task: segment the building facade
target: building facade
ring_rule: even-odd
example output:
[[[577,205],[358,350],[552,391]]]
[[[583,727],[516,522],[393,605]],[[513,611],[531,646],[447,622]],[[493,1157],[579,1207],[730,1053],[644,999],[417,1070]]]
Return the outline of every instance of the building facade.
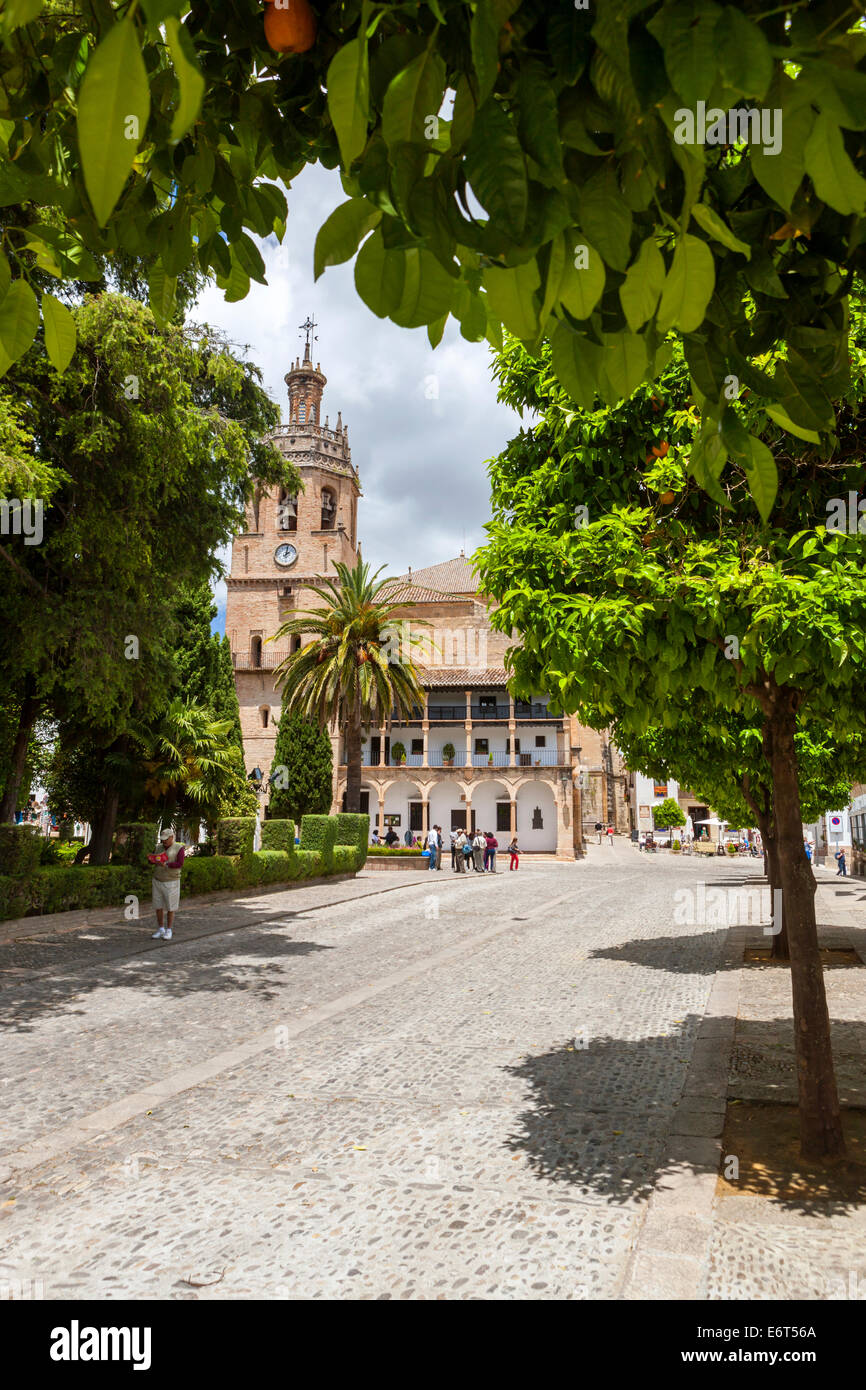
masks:
[[[631,830],[628,778],[620,756],[605,734],[553,713],[544,694],[521,703],[508,694],[504,654],[514,639],[490,628],[490,609],[469,559],[463,556],[395,578],[387,596],[404,606],[393,639],[419,665],[426,696],[412,719],[366,730],[363,749],[362,808],[383,833],[391,824],[402,840],[407,830],[422,833],[435,823],[448,830],[461,826],[494,831],[500,839],[516,834],[523,850],[573,858],[581,849],[584,834],[600,820],[624,834]],[[352,563],[357,555],[357,505],[361,490],[340,415],[334,430],[320,416],[326,376],[311,361],[309,335],[303,360],[298,359],[286,375],[290,420],[273,434],[274,443],[298,466],[305,488],[297,497],[260,492],[247,510],[246,529],[233,543],[225,625],[232,649],[247,767],[269,777],[280,713],[280,698],[273,671],[292,649],[269,640],[289,617],[315,605],[322,578],[334,576],[336,562]],[[332,728],[334,810],[343,805],[346,785],[345,746],[341,731]]]

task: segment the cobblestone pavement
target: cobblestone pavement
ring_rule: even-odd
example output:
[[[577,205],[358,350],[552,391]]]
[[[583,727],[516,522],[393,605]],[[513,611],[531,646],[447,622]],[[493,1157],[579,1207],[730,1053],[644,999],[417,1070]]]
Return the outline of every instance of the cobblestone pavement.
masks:
[[[603,1298],[664,1297],[677,1289],[676,1241],[690,1242],[690,1223],[703,1222],[699,1278],[689,1268],[687,1297],[745,1297],[779,1274],[778,1240],[797,1233],[774,1218],[777,1241],[763,1247],[764,1209],[718,1223],[711,1218],[724,1090],[727,1049],[706,1039],[735,1026],[724,927],[677,924],[674,897],[709,876],[728,883],[761,867],[644,857],[626,843],[594,848],[583,864],[523,861],[518,873],[489,877],[367,873],[354,880],[237,899],[227,894],[181,912],[172,945],[151,941],[152,921],[130,924],[104,914],[0,941],[3,1127],[0,1136],[1,1282],[39,1280],[46,1298]],[[662,1185],[675,1214],[655,1211]],[[731,1017],[704,1019],[710,1002]]]

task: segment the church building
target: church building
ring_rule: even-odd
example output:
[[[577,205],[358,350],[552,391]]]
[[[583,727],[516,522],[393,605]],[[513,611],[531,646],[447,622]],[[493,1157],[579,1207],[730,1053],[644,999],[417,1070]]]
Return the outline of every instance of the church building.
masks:
[[[543,692],[522,703],[506,690],[505,650],[514,640],[489,627],[489,606],[470,561],[462,555],[394,578],[386,597],[406,605],[399,628],[422,635],[422,655],[413,654],[425,687],[425,701],[411,720],[365,731],[361,805],[382,833],[391,824],[402,840],[406,829],[420,833],[433,824],[491,829],[501,839],[516,833],[523,850],[572,858],[599,819],[626,834],[630,828],[628,774],[606,735],[552,712]],[[312,322],[307,320],[304,356],[285,374],[289,400],[288,423],[278,426],[272,441],[296,463],[305,487],[298,497],[261,491],[247,509],[247,529],[234,541],[227,596],[226,629],[232,650],[247,769],[269,776],[280,713],[280,695],[273,672],[291,651],[287,644],[267,641],[291,615],[318,605],[322,577],[334,577],[336,562],[354,563],[358,550],[357,513],[361,489],[340,413],[333,429],[321,410],[326,377],[311,359]],[[343,731],[331,729],[334,758],[333,810],[340,809],[345,799],[346,771]]]

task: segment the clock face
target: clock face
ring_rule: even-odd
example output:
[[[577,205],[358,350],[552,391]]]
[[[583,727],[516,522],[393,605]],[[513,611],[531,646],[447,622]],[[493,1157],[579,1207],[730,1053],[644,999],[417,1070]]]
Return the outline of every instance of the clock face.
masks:
[[[289,567],[295,563],[298,553],[295,547],[289,543],[282,543],[276,549],[274,553],[275,562],[282,567]]]

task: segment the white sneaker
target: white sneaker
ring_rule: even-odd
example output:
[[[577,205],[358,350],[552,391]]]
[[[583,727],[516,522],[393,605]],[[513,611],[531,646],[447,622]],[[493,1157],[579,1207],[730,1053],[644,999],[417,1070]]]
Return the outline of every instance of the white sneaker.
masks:
[[[167,928],[164,932],[164,940],[171,940],[173,936],[172,930]]]
[[[152,935],[152,939],[157,939],[165,937],[166,932],[164,927],[159,927],[157,931]]]

